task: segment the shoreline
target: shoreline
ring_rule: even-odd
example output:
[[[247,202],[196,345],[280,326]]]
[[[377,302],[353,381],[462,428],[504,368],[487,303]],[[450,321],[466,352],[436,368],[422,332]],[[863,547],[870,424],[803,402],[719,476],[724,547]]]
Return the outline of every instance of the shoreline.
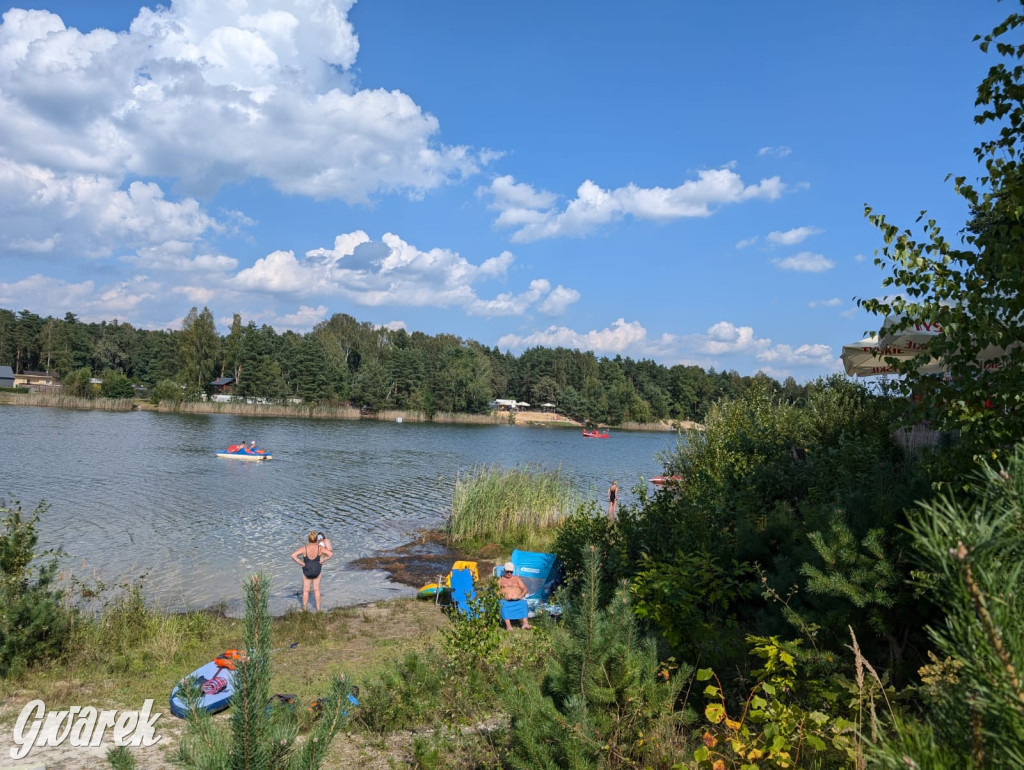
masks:
[[[332,419],[444,424],[481,425],[508,425],[524,427],[546,427],[582,430],[585,425],[557,413],[524,411],[514,413],[494,412],[484,415],[456,413],[437,413],[432,418],[421,412],[398,410],[382,410],[366,415],[355,407],[339,406],[318,406],[283,404],[256,404],[209,402],[183,402],[171,405],[155,405],[140,399],[87,399],[47,393],[0,393],[0,405],[31,406],[54,408],[127,412],[136,411],[149,411],[167,414],[225,414],[252,417],[283,417],[303,419]],[[602,429],[630,432],[679,432],[705,429],[700,423],[683,420],[663,420],[649,423],[627,422],[617,426],[597,425]]]
[[[424,530],[415,540],[395,548],[381,550],[372,556],[358,558],[346,564],[359,570],[380,570],[388,573],[392,582],[417,589],[436,581],[439,576],[448,574],[454,561],[477,561],[480,576],[492,574],[494,567],[505,558],[497,545],[483,547],[473,554],[454,548],[447,542],[447,538],[442,530]]]

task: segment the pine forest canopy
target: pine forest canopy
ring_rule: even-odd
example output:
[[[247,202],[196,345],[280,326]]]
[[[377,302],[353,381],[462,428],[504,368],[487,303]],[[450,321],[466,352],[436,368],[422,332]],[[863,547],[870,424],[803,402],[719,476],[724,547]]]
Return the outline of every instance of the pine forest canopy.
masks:
[[[761,373],[753,377],[683,365],[666,367],[651,360],[598,357],[593,353],[563,348],[530,348],[518,356],[451,335],[391,330],[338,313],[305,334],[259,326],[235,313],[228,335],[219,334],[210,310],[191,308],[180,331],[139,329],[116,320],[85,324],[70,312],[63,319],[0,308],[0,364],[10,364],[16,372],[42,370],[87,383],[90,376],[107,376],[148,387],[171,382],[189,398],[200,398],[216,377],[233,377],[236,396],[278,399],[298,397],[309,403],[351,403],[362,406],[427,412],[486,413],[496,398],[556,404],[559,411],[575,419],[614,424],[672,419],[702,421],[709,407],[719,399],[741,397],[756,381],[766,381],[790,404],[804,400],[807,389],[790,378],[781,384]]]

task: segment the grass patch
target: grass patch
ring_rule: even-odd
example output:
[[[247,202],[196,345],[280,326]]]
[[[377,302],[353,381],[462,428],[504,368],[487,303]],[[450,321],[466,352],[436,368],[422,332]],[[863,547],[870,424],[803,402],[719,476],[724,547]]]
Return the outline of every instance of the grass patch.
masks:
[[[51,709],[87,704],[107,708],[138,708],[147,697],[165,709],[171,689],[181,678],[225,650],[243,647],[244,621],[208,611],[167,614],[143,602],[141,588],[136,584],[108,603],[93,617],[78,615],[65,654],[58,660],[33,667],[20,676],[0,680],[0,725],[11,724],[27,701],[41,697]],[[424,650],[448,622],[434,605],[400,599],[367,606],[334,610],[320,614],[296,612],[272,620],[275,651],[273,691],[295,694],[307,702],[326,693],[319,691],[335,673],[357,680],[378,676],[411,651]]]
[[[465,548],[481,547],[489,543],[496,543],[506,548],[542,549],[552,542],[554,529],[577,506],[579,497],[572,483],[560,470],[541,470],[528,467],[505,470],[494,467],[481,466],[456,479],[451,516],[447,525],[447,533],[453,543]]]

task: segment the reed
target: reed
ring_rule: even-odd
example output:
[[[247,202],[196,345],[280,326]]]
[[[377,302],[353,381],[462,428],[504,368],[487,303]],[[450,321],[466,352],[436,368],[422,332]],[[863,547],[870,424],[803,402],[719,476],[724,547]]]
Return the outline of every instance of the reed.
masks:
[[[550,541],[552,529],[578,505],[578,495],[574,485],[560,470],[541,470],[528,467],[508,469],[481,466],[457,477],[453,496],[452,513],[446,528],[451,542],[464,546],[493,542],[505,545],[527,547]]]
[[[619,430],[636,432],[681,432],[687,430],[704,428],[698,424],[685,421],[681,422],[673,420],[659,420],[650,422],[643,422],[624,421],[618,427]]]
[[[161,402],[156,411],[183,414],[225,414],[258,417],[295,417],[348,418],[353,419],[358,417],[358,410],[348,407],[311,407],[307,404],[278,403],[252,404],[229,402]]]
[[[132,411],[135,407],[133,398],[88,398],[66,395],[58,393],[41,393],[37,392],[21,393],[4,393],[0,402],[5,404],[50,407],[69,409],[96,410],[124,412]]]
[[[446,412],[437,412],[430,419],[431,422],[442,424],[480,424],[485,425],[504,424],[508,424],[507,416],[492,412],[487,414],[470,414]]]

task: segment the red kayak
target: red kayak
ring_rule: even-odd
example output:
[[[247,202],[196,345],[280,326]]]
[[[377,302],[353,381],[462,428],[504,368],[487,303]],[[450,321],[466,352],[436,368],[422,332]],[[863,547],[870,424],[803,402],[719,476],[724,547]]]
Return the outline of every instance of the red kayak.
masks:
[[[669,476],[656,476],[649,479],[650,483],[654,484],[657,486],[664,486],[670,484],[674,484],[682,481],[682,477],[675,475]]]
[[[588,438],[610,438],[610,434],[605,433],[601,433],[597,431],[592,431],[582,430],[582,436]]]

